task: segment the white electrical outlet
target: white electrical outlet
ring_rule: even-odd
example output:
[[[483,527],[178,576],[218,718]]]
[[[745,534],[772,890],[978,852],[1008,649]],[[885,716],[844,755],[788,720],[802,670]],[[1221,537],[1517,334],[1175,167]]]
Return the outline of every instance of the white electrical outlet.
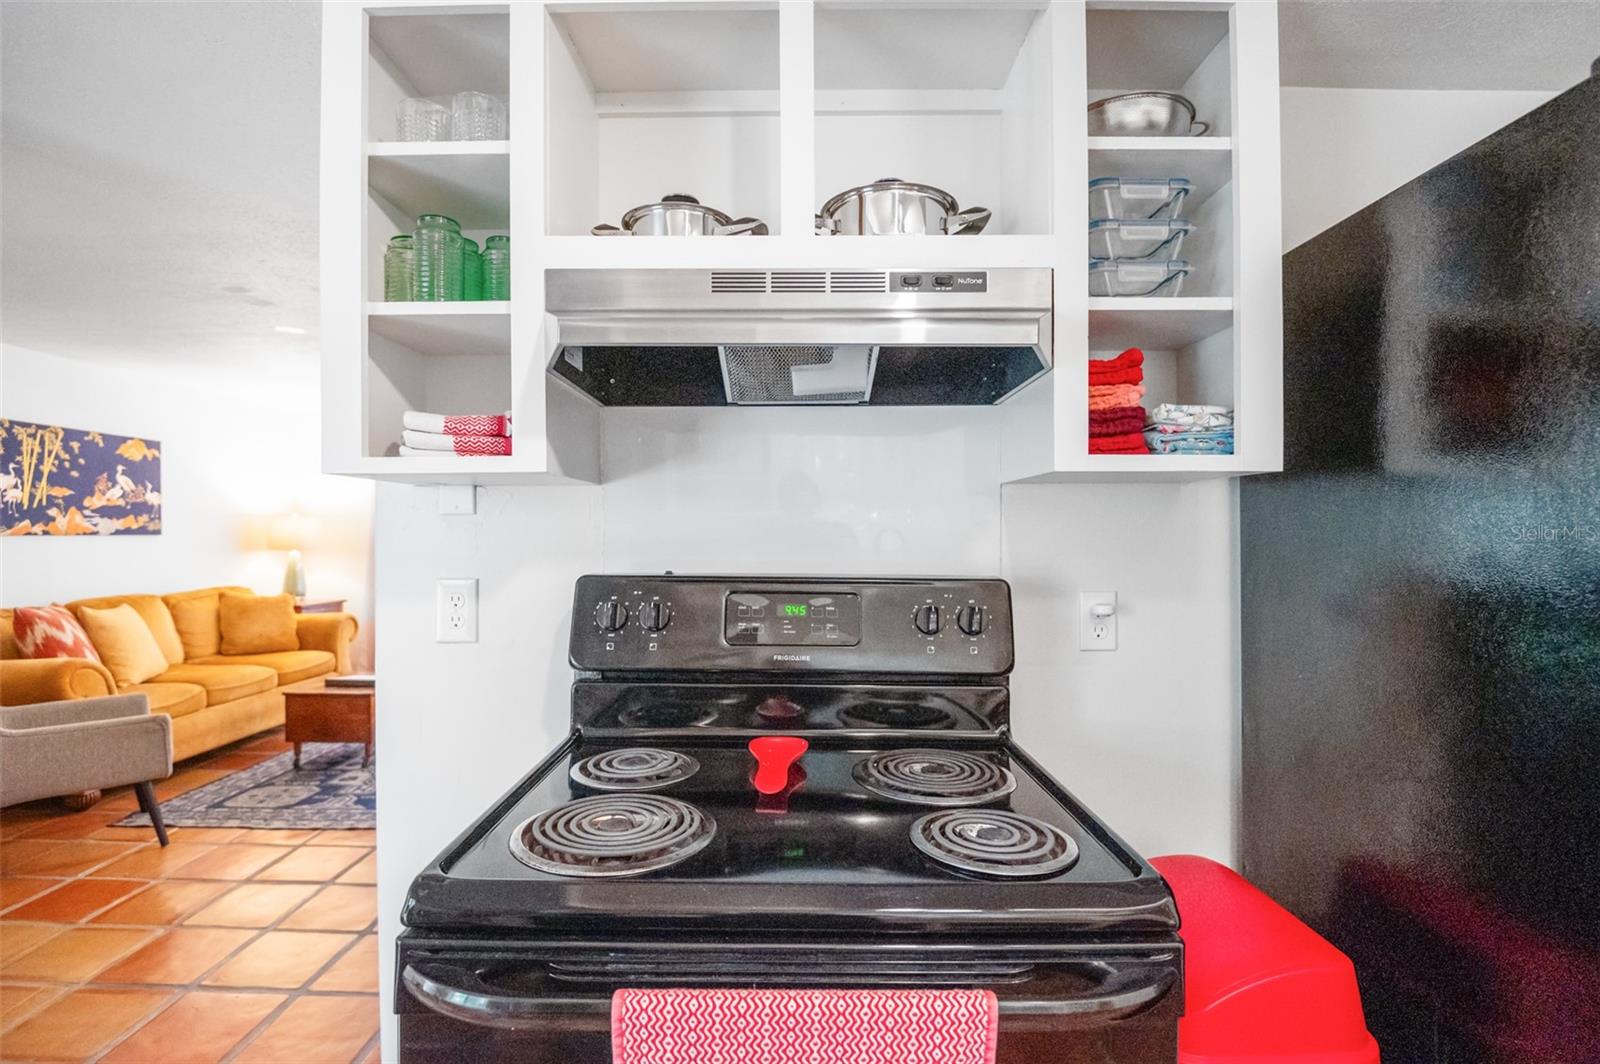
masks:
[[[1080,651],[1113,651],[1117,649],[1117,593],[1113,591],[1084,591],[1079,593],[1079,607]]]
[[[436,585],[436,641],[443,643],[465,643],[476,642],[478,637],[478,583],[475,578],[439,579]]]

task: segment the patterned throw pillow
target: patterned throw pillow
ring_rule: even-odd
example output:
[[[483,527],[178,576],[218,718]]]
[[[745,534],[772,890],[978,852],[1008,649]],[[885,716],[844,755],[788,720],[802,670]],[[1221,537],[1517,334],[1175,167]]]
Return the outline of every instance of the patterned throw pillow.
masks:
[[[19,607],[14,611],[13,622],[14,635],[23,656],[32,659],[67,657],[87,659],[99,663],[101,659],[84,630],[70,610],[63,606],[53,605],[41,607]]]

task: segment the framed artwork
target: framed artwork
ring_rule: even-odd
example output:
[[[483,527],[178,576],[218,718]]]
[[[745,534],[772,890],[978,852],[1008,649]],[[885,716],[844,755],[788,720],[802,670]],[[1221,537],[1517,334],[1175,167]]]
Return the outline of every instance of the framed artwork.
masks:
[[[153,535],[161,532],[161,486],[159,441],[0,418],[0,535]]]

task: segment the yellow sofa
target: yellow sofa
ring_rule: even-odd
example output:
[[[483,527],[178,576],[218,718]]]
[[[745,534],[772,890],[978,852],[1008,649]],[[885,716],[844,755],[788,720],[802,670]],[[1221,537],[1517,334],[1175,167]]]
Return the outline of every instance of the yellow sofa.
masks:
[[[322,674],[350,672],[350,646],[359,626],[350,614],[298,614],[296,650],[262,654],[224,655],[220,651],[219,595],[225,591],[249,592],[247,588],[213,587],[167,595],[123,595],[81,600],[65,604],[76,614],[85,607],[100,609],[127,603],[146,617],[161,610],[171,615],[181,646],[181,662],[177,647],[165,648],[170,668],[148,682],[119,687],[105,666],[79,658],[23,659],[13,634],[11,609],[0,609],[0,705],[9,706],[137,692],[147,694],[151,711],[172,717],[173,760],[188,758],[284,723],[284,687]]]

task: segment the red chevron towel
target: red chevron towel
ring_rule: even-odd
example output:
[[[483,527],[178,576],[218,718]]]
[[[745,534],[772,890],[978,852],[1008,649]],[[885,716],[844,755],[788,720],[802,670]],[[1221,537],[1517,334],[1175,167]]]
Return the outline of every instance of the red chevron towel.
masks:
[[[615,992],[612,1005],[613,1064],[994,1064],[999,1013],[995,994],[985,990],[622,989]]]

